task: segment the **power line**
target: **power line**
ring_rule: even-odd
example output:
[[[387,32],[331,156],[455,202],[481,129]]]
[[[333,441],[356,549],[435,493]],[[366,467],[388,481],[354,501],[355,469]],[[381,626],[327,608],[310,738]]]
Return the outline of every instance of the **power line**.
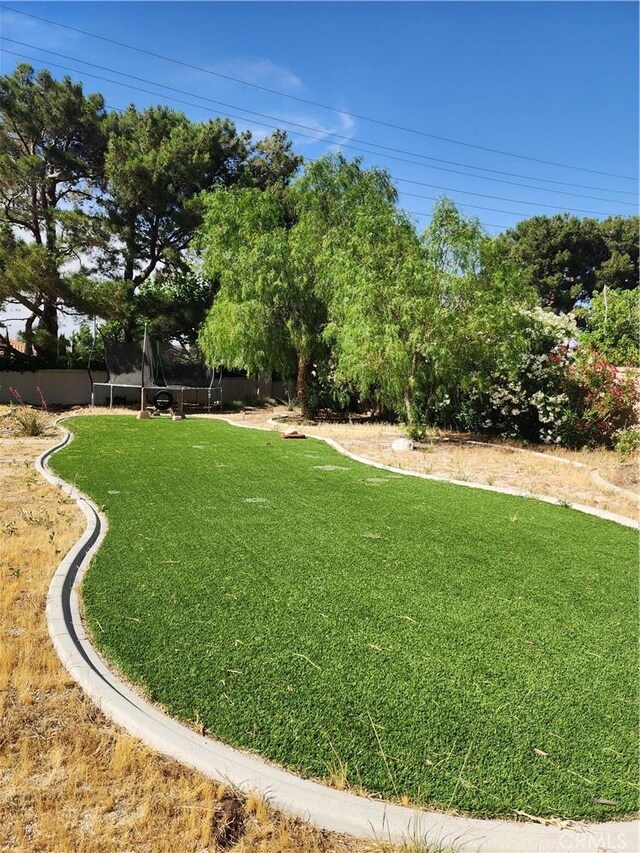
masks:
[[[480,197],[537,207],[544,207],[554,210],[564,211],[610,217],[618,214],[588,209],[580,209],[542,203],[531,202],[505,197],[467,191],[434,184],[423,184],[434,188],[449,192],[468,194]],[[47,60],[48,64],[77,74],[81,74],[116,85],[146,93],[159,98],[163,98],[210,112],[209,108],[204,105],[156,92],[89,72],[84,71]],[[342,147],[362,152],[366,154],[398,160],[416,165],[425,165],[394,156],[370,151],[345,143],[340,143]],[[34,62],[43,63],[43,60],[13,51],[5,50],[7,54],[14,55]],[[298,131],[287,131],[294,135],[319,141],[317,136],[311,136]],[[479,208],[478,209],[492,210],[517,216],[522,216],[520,212],[499,210],[494,208]],[[243,121],[247,118],[226,112],[225,116]],[[278,129],[264,122],[253,120],[256,124],[272,129]],[[415,197],[430,199],[432,197],[406,193]],[[324,132],[323,137],[333,135]],[[288,124],[288,120],[283,120],[283,124]]]
[[[506,230],[514,226],[493,223],[479,222],[483,227],[497,228]],[[405,212],[425,217],[431,218],[433,214],[422,212],[409,210],[405,208],[402,208]],[[104,104],[107,109],[121,113],[125,112],[127,108],[118,107],[108,104]],[[479,208],[477,209],[490,210],[496,212],[504,212],[516,216],[522,215],[511,211],[497,211],[492,208]],[[438,201],[439,197],[421,196],[419,197],[427,200]],[[464,206],[469,207],[478,207],[470,204],[463,202]],[[308,162],[313,162],[306,158],[302,157],[303,161]],[[393,180],[399,180],[392,176]]]
[[[513,226],[502,224],[488,223],[478,220],[479,224],[486,228],[496,228],[504,230],[507,230]],[[402,210],[406,213],[428,218],[432,218],[433,214],[402,208]],[[125,112],[127,108],[117,107],[109,104],[105,104],[107,109],[121,113]],[[420,196],[420,198],[429,200],[438,201],[439,197]],[[491,210],[495,212],[504,212],[502,211],[496,211],[491,208],[480,208],[478,209]],[[476,207],[476,206],[463,203],[467,207]],[[507,211],[503,211],[506,213],[510,213],[513,215],[521,215]],[[308,158],[303,158],[303,161],[310,162]]]
[[[440,189],[446,192],[455,192],[494,200],[505,201],[518,204],[536,207],[545,207],[554,210],[606,216],[611,216],[615,215],[599,211],[570,208],[542,203],[513,199],[506,197],[484,194],[471,191],[439,186],[425,183],[424,186],[429,186],[436,189]],[[404,195],[417,198],[430,198],[420,194],[403,191]],[[507,213],[508,211],[499,211]]]
[[[227,108],[236,109],[251,115],[269,119],[276,122],[284,121],[293,126],[315,131],[312,126],[289,120],[283,120],[276,116],[247,109],[238,105],[213,99],[206,96],[164,84],[154,80],[123,72],[115,68],[94,63],[1,35],[2,40],[47,53],[51,55],[122,76],[134,80],[152,85]],[[632,207],[638,207],[634,202],[623,201],[544,187],[539,187],[498,178],[494,178],[428,164],[415,164],[442,171],[491,182],[497,182],[543,192],[620,204]],[[406,154],[428,160],[434,159],[416,152],[404,150],[333,132],[326,132],[326,135],[335,137],[341,140],[350,141],[401,154]],[[422,182],[405,180],[410,183],[420,184]],[[619,192],[615,190],[602,189],[606,192]],[[623,190],[624,194],[632,195],[634,194]]]
[[[28,17],[119,46],[213,76],[302,103],[338,113],[344,114],[345,111],[322,103],[307,99],[221,73],[163,54],[159,53],[56,21],[2,5],[0,8],[10,12]],[[389,128],[402,131],[445,142],[487,152],[557,167],[628,180],[637,181],[636,177],[607,172],[533,157],[493,148],[430,133],[425,131],[396,124],[362,114],[351,112],[349,114],[355,118]]]
[[[479,224],[486,228],[497,228],[503,230],[507,230],[512,227],[504,224],[488,223],[478,220]],[[402,208],[406,213],[428,218],[432,218],[433,214],[419,211],[415,211]],[[126,108],[116,106],[105,103],[105,107],[109,110],[121,113],[126,112]],[[434,201],[438,201],[439,197],[419,196],[422,198]],[[496,212],[504,212],[502,211],[496,211],[492,208],[479,208],[477,209],[490,210]],[[503,211],[515,216],[522,215],[510,211]],[[477,208],[477,206],[471,205],[464,203],[466,207],[472,207]],[[309,162],[309,158],[303,158],[304,161]]]

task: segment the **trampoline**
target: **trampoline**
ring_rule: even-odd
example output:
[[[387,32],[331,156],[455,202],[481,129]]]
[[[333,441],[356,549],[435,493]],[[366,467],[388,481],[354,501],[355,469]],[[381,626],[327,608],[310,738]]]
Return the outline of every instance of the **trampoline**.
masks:
[[[177,410],[183,416],[185,408],[204,408],[210,413],[213,406],[222,411],[222,371],[218,377],[215,371],[206,366],[199,352],[185,350],[169,344],[152,343],[145,332],[143,342],[125,343],[105,340],[104,345],[104,359],[108,376],[106,382],[94,382],[89,363],[89,374],[91,382],[91,406],[98,405],[97,389],[106,388],[104,403],[114,408],[114,388],[125,392],[134,390],[138,392],[139,409],[142,413],[148,407],[160,412]]]

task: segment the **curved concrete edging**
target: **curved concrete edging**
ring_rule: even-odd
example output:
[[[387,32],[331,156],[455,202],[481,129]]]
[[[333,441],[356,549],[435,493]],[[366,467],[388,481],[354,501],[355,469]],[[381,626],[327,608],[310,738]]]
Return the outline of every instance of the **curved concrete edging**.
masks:
[[[495,486],[479,482],[458,480],[450,478],[443,474],[429,474],[408,469],[399,468],[376,462],[367,458],[353,453],[345,448],[333,439],[308,433],[309,437],[325,442],[342,454],[356,461],[375,468],[422,479],[443,482],[465,487],[532,499],[543,502],[565,507],[636,529],[640,529],[640,521],[583,504],[570,503],[551,496],[540,495],[508,486]],[[274,431],[268,428],[239,423],[227,418],[218,418],[233,426]],[[567,464],[583,467],[582,463],[578,463],[571,460],[555,460]],[[271,417],[267,422],[279,430],[281,425]],[[620,490],[620,488],[607,483],[607,487]],[[521,452],[536,452],[523,450]],[[472,442],[477,445],[481,442]]]
[[[300,817],[324,829],[358,836],[395,841],[420,839],[435,847],[452,847],[465,853],[582,853],[634,853],[638,850],[639,822],[610,822],[595,824],[570,824],[564,829],[540,823],[520,823],[503,820],[483,820],[412,809],[333,789],[319,783],[300,778],[260,759],[198,734],[172,718],[144,699],[114,673],[96,651],[82,623],[78,590],[87,567],[106,534],[106,518],[89,498],[50,472],[47,467],[49,457],[72,440],[70,432],[63,428],[64,439],[40,455],[35,466],[47,481],[59,487],[79,505],[87,521],[86,530],[58,567],[50,585],[46,607],[46,617],[52,642],[65,668],[106,715],[152,748],[189,766],[216,780],[224,780],[245,791],[259,791],[275,807]]]
[[[587,470],[593,482],[604,489],[611,490],[633,500],[637,503],[640,499],[639,495],[632,491],[616,485],[604,478],[598,469],[576,460],[570,460],[537,451],[533,451],[527,448],[505,446],[503,449],[507,449],[511,452],[523,453],[557,463],[563,464],[582,469]],[[464,440],[465,444],[475,445],[493,448],[501,446],[499,445],[473,440]]]

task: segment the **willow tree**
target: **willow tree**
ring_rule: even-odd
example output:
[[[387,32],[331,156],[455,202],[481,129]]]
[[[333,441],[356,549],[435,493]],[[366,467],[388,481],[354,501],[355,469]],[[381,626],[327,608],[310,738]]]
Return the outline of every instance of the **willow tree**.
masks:
[[[477,221],[462,218],[451,201],[443,200],[436,205],[430,226],[420,238],[408,218],[385,205],[360,209],[348,237],[333,245],[326,245],[326,273],[334,287],[330,305],[331,321],[326,332],[334,347],[338,377],[355,385],[363,396],[376,395],[384,405],[394,409],[410,423],[427,418],[430,404],[443,395],[476,383],[489,382],[493,366],[515,357],[526,344],[524,316],[517,306],[529,304],[533,298],[522,286],[513,268],[499,255],[492,240],[484,235]]]
[[[326,331],[332,286],[326,268],[325,245],[348,233],[359,209],[378,203],[394,205],[395,192],[386,173],[376,170],[363,170],[359,161],[348,162],[340,156],[322,158],[308,166],[299,180],[284,192],[274,194],[252,189],[211,192],[206,200],[207,210],[200,240],[205,275],[220,279],[220,289],[200,336],[201,346],[210,362],[246,369],[250,374],[273,369],[295,383],[298,400],[307,416],[312,410],[310,394],[314,373],[325,371],[330,354]]]

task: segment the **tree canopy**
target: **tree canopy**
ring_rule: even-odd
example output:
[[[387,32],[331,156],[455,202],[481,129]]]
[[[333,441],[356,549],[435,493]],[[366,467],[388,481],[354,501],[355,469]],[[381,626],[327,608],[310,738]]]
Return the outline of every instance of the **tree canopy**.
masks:
[[[509,257],[524,270],[526,282],[537,289],[542,305],[559,312],[568,312],[606,286],[617,289],[630,289],[638,286],[638,217],[611,217],[602,221],[590,218],[580,219],[569,214],[558,214],[554,216],[535,216],[522,221],[499,237],[498,242]]]
[[[155,290],[187,269],[185,251],[203,218],[202,191],[235,185],[281,193],[301,162],[282,130],[254,144],[249,132],[238,133],[232,122],[220,118],[197,124],[181,113],[162,106],[139,110],[133,105],[121,113],[106,113],[101,95],[85,95],[81,85],[67,77],[57,82],[48,71],[35,72],[29,65],[20,65],[13,74],[0,78],[0,220],[11,228],[14,240],[5,241],[2,249],[4,272],[0,281],[0,300],[22,303],[30,313],[24,337],[42,353],[55,352],[59,310],[65,307],[119,321],[129,337],[142,311],[165,310],[164,300],[139,299],[141,286],[157,276]],[[201,293],[188,288],[182,292],[200,300]]]
[[[26,342],[43,353],[55,351],[58,331],[58,307],[71,300],[72,282],[67,267],[90,243],[84,224],[86,204],[95,198],[96,188],[102,175],[106,142],[103,124],[105,115],[102,96],[96,94],[85,96],[81,85],[67,77],[57,82],[46,69],[36,72],[29,66],[21,63],[12,74],[0,78],[0,219],[13,229],[14,241],[4,245],[5,269],[0,286],[0,301],[12,300],[25,306],[29,313],[25,331]]]
[[[519,344],[520,316],[513,306],[532,302],[514,269],[474,221],[462,218],[451,201],[438,204],[431,226],[420,239],[412,223],[396,209],[396,194],[387,172],[364,169],[358,160],[349,162],[339,155],[323,157],[309,165],[281,200],[249,189],[210,193],[200,242],[206,275],[220,278],[221,289],[200,335],[201,347],[212,363],[224,363],[253,372],[271,368],[296,381],[297,394],[305,412],[310,413],[309,390],[319,378],[350,387],[413,420],[429,399],[455,384],[486,377],[497,360]]]
[[[358,161],[349,163],[340,155],[334,158],[325,157],[309,165],[299,180],[280,196],[249,189],[210,193],[206,200],[207,211],[199,245],[203,253],[204,271],[210,277],[220,279],[220,291],[202,331],[200,339],[203,350],[211,362],[245,369],[254,374],[264,369],[274,370],[295,381],[297,394],[306,412],[310,408],[308,395],[313,375],[327,370],[329,352],[325,336],[331,287],[327,276],[326,245],[330,240],[334,246],[337,234],[348,233],[357,210],[371,198],[392,205],[395,193],[386,174],[377,170],[363,170]]]
[[[360,208],[351,238],[342,251],[334,255],[335,282],[330,333],[336,344],[337,376],[355,384],[363,395],[377,394],[384,405],[403,413],[408,422],[428,418],[430,405],[454,389],[487,382],[497,363],[514,358],[524,345],[524,318],[518,307],[531,304],[532,298],[522,286],[514,267],[504,261],[476,221],[463,218],[450,200],[437,203],[431,224],[419,238],[410,222],[393,210]]]

